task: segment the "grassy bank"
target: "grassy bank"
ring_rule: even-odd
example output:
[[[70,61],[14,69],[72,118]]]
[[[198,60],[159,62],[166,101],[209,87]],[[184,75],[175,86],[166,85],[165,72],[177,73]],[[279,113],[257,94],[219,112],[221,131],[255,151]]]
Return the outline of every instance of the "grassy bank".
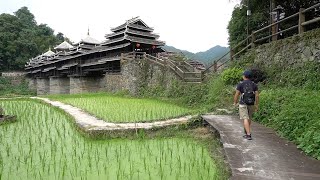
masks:
[[[320,92],[318,91],[295,89],[269,89],[261,91],[260,110],[255,116],[255,120],[274,129],[282,136],[294,142],[307,154],[320,160]]]

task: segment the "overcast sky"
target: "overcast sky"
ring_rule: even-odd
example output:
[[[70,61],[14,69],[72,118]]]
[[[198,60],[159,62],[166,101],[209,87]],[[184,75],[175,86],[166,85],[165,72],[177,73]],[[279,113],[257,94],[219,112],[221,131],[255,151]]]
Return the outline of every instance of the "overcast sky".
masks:
[[[85,37],[89,26],[90,30],[90,35],[100,41],[105,40],[104,35],[110,32],[110,28],[120,25],[128,19],[138,16],[148,25],[154,28],[156,33],[160,33],[160,40],[165,41],[167,45],[171,45],[181,49],[188,50],[192,52],[204,51],[216,45],[228,46],[228,40],[227,25],[231,17],[232,11],[236,3],[228,0],[159,0],[155,1],[149,0],[87,0],[83,1],[77,0],[0,0],[0,13],[8,13],[12,14],[22,6],[27,6],[35,16],[38,23],[43,23],[47,24],[57,32],[62,32],[73,41],[76,42]]]

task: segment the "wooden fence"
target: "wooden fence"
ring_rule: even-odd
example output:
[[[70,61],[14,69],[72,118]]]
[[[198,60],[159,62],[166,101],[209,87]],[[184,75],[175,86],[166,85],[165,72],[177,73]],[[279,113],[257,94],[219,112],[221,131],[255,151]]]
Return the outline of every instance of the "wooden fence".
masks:
[[[320,21],[320,17],[315,17],[311,19],[306,21],[306,13],[307,13],[315,9],[320,7],[320,3],[318,3],[306,9],[300,9],[300,11],[283,19],[262,28],[258,30],[251,32],[253,33],[239,43],[234,47],[231,48],[230,51],[217,60],[213,62],[213,64],[208,67],[203,73],[208,73],[209,71],[213,71],[215,72],[221,67],[229,61],[231,61],[237,57],[238,57],[243,53],[247,51],[248,49],[253,48],[257,45],[261,45],[262,44],[267,43],[266,40],[270,39],[273,41],[278,40],[278,35],[279,35],[286,32],[294,30],[298,30],[298,34],[304,33],[306,30],[306,26],[313,24]],[[270,31],[270,28],[278,27],[281,23],[286,22],[293,19],[298,17],[298,21],[296,22],[297,24],[290,27],[286,29],[279,31],[277,30],[270,35],[260,37],[261,35],[267,31]],[[238,51],[239,47],[243,47],[244,45],[245,47],[239,50]],[[251,43],[246,43],[249,41]],[[229,58],[225,59],[227,58],[229,54]],[[258,39],[255,37],[259,37]]]

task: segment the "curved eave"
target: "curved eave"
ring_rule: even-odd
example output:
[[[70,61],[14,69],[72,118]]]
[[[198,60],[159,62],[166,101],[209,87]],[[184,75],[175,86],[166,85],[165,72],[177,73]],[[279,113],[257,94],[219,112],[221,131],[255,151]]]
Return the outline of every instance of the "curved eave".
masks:
[[[127,28],[126,27],[127,23],[125,23],[117,27],[113,28],[111,28],[112,33],[113,32],[123,29]]]
[[[31,69],[34,68],[39,68],[43,66],[53,64],[55,63],[64,61],[79,57],[86,55],[95,53],[100,52],[104,52],[112,50],[119,49],[129,46],[132,43],[127,43],[116,46],[108,47],[100,47],[87,52],[83,52],[79,54],[72,56],[67,56],[58,60],[54,61],[42,62],[34,65]]]
[[[150,27],[141,26],[141,25],[132,24],[128,24],[128,26],[132,28],[139,29],[151,32],[155,31],[154,30],[154,29]]]
[[[108,45],[113,43],[118,42],[125,40],[125,37],[119,37],[121,38],[111,39],[113,40],[108,40],[100,44],[103,45]]]
[[[102,48],[94,51],[89,52],[88,54],[99,52],[103,52],[112,50],[119,49],[129,46],[131,43],[126,43],[124,44],[123,44],[115,46]]]
[[[85,63],[79,66],[84,67],[88,67],[98,65],[104,64],[111,61],[119,61],[120,59],[120,57],[114,57],[110,58],[107,58],[99,60],[95,62]]]
[[[43,72],[48,72],[52,70],[56,69],[56,67],[49,67],[51,68],[47,68],[43,70],[41,71]]]
[[[139,38],[131,36],[126,36],[125,38],[130,41],[133,42],[147,44],[161,46],[165,45],[165,42],[156,40],[152,40],[143,38]]]
[[[106,33],[105,38],[109,38],[117,36],[125,33],[125,30],[115,33],[107,34]]]
[[[143,36],[147,37],[151,37],[156,39],[160,37],[159,35],[151,33],[144,32],[132,30],[128,29],[126,32],[126,33],[131,34]]]

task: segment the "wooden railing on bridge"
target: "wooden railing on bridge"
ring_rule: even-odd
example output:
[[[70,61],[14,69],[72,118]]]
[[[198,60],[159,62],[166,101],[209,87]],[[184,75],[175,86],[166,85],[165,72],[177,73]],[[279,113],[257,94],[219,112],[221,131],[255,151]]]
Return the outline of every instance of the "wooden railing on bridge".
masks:
[[[306,26],[313,24],[320,21],[320,17],[315,17],[311,19],[306,21],[305,15],[312,10],[313,10],[320,7],[320,3],[318,3],[306,9],[300,9],[300,11],[285,18],[260,29],[252,32],[253,33],[239,43],[234,47],[231,48],[230,51],[223,55],[222,57],[215,61],[207,68],[203,71],[203,75],[211,71],[215,72],[229,61],[231,61],[236,58],[240,56],[240,55],[248,50],[248,49],[253,48],[257,45],[268,43],[267,40],[271,39],[271,41],[279,40],[278,39],[278,35],[282,34],[286,32],[294,30],[298,30],[298,34],[304,33],[306,30]],[[290,27],[267,36],[261,36],[262,33],[271,28],[279,25],[284,22],[286,22],[293,19],[298,17],[297,24]],[[242,49],[238,50],[240,48],[238,47],[243,47]],[[229,54],[229,59],[228,57]]]
[[[152,63],[165,67],[167,67],[173,71],[176,74],[185,82],[192,83],[197,83],[202,82],[202,72],[198,71],[196,71],[194,67],[188,63],[184,61],[178,62],[172,60],[168,58],[158,58],[143,52],[132,52],[128,53],[125,53],[121,54],[121,59],[124,60],[129,60],[127,61],[138,59],[143,59],[147,60]]]

